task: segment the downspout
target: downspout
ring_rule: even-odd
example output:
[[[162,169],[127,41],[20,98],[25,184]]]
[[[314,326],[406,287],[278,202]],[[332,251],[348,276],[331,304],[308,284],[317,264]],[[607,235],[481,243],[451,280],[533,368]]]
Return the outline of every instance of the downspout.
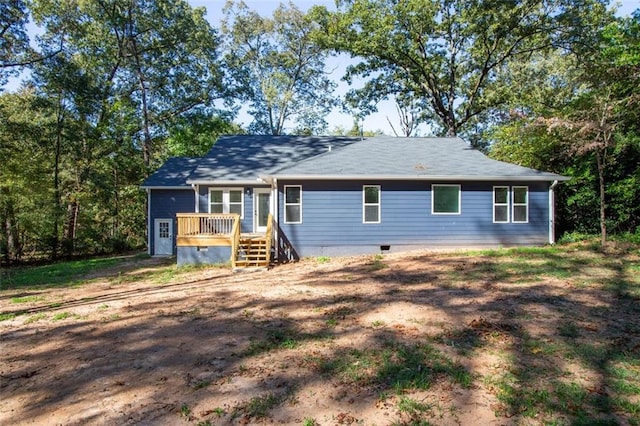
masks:
[[[151,253],[151,240],[153,233],[152,227],[151,212],[151,191],[148,187],[146,190],[147,194],[147,233],[148,231],[147,240],[147,253],[150,257]]]
[[[558,180],[556,180],[549,186],[549,244],[555,244],[555,194],[554,190],[558,183]]]
[[[192,184],[192,188],[194,189],[195,195],[195,204],[194,211],[195,213],[199,213],[199,185],[197,184]]]
[[[277,178],[274,177],[272,180],[272,201],[274,209],[273,208],[274,214],[273,213],[274,228],[273,230],[275,245],[274,244],[276,261],[279,261],[279,202],[278,197],[279,193],[278,188]]]

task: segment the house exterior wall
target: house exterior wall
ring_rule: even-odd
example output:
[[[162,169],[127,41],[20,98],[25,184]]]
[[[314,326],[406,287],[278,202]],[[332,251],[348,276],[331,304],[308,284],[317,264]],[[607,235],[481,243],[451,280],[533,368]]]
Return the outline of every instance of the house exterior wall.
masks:
[[[213,264],[224,264],[230,262],[231,258],[231,246],[195,247],[191,246],[187,247],[177,247],[177,266],[188,265]]]
[[[545,182],[483,182],[475,183],[415,181],[278,181],[278,205],[279,225],[282,236],[288,240],[299,257],[305,256],[379,253],[382,246],[389,246],[390,250],[452,246],[533,245],[547,243],[549,236],[549,184]],[[529,223],[493,223],[493,186],[529,186]],[[461,184],[461,214],[434,215],[431,211],[431,184]],[[284,221],[284,189],[285,185],[302,185],[302,224],[289,224]],[[363,223],[363,185],[380,185],[380,223]]]
[[[194,191],[189,187],[184,189],[150,189],[150,200],[148,226],[148,230],[149,252],[153,255],[155,246],[154,241],[155,234],[153,228],[156,219],[172,219],[173,223],[173,253],[176,254],[176,244],[175,235],[177,231],[176,213],[183,212],[194,212]]]
[[[235,186],[231,185],[209,186],[202,185],[199,187],[198,196],[199,208],[201,213],[205,213],[209,212],[209,188],[243,188],[243,217],[241,221],[241,233],[249,233],[253,232],[254,224],[254,215],[253,217],[254,205],[253,193],[255,187],[239,185]],[[262,188],[270,188],[267,186],[255,186]]]

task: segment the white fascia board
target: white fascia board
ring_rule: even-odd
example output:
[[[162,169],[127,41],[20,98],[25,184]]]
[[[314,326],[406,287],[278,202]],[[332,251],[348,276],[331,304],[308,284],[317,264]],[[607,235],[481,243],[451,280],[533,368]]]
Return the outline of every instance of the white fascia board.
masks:
[[[220,186],[224,185],[227,186],[252,186],[269,185],[269,182],[263,182],[260,180],[255,179],[253,180],[213,180],[209,181],[199,180],[187,180],[187,183],[192,184],[199,185],[216,186]]]
[[[140,189],[149,190],[192,190],[192,186],[140,186]]]
[[[446,176],[434,175],[430,176],[426,175],[342,175],[338,176],[320,175],[276,175],[277,179],[282,180],[370,180],[374,181],[395,180],[413,180],[436,181],[494,181],[527,182],[539,181],[543,182],[560,181],[565,181],[570,179],[566,177],[554,175],[550,176],[476,176],[454,175]]]

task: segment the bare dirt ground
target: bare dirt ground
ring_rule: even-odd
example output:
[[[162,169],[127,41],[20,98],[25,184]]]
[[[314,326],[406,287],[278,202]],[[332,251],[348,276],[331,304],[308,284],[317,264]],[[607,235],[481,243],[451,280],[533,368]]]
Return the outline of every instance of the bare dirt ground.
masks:
[[[603,417],[613,423],[634,423],[635,415],[615,408],[613,386],[608,373],[620,353],[637,357],[640,345],[638,301],[610,290],[609,283],[634,281],[612,263],[591,265],[588,251],[569,263],[559,259],[563,274],[547,266],[548,259],[494,266],[507,260],[453,253],[414,252],[407,254],[307,260],[253,273],[235,273],[223,268],[176,269],[167,259],[137,259],[84,278],[89,282],[64,288],[0,292],[0,312],[21,314],[0,323],[0,425],[28,424],[67,425],[92,424],[199,424],[385,425],[394,424],[538,424],[552,420],[561,424],[575,418]],[[562,389],[581,389],[586,395],[579,409],[570,405],[576,398],[559,395]],[[594,359],[583,348],[614,347]],[[639,404],[637,393],[627,397],[631,404]],[[532,394],[541,399],[528,402]]]

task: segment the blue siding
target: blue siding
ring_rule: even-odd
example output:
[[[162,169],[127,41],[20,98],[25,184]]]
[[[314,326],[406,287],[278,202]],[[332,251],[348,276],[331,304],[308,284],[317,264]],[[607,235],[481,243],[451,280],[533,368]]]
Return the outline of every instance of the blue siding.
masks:
[[[154,239],[155,235],[153,227],[156,219],[161,219],[165,218],[173,220],[173,253],[176,254],[176,248],[175,235],[177,230],[176,213],[181,212],[194,212],[195,203],[194,200],[194,191],[190,188],[182,190],[174,189],[167,190],[155,189],[151,189],[150,206],[150,215],[148,225],[149,247],[151,255],[154,253]]]
[[[188,246],[190,247],[178,247],[177,258],[177,264],[180,266],[189,264],[193,265],[206,264],[223,264],[231,261],[231,246],[214,246],[203,248],[194,247]]]
[[[280,182],[279,184],[279,221],[281,230],[300,256],[331,254],[379,252],[381,245],[419,247],[533,244],[543,244],[548,241],[548,185],[544,183],[519,183],[515,186],[529,186],[529,223],[493,224],[493,185],[513,186],[506,182],[462,183],[461,215],[431,215],[431,182],[421,181],[359,182],[355,181],[341,182],[320,181]],[[381,224],[364,224],[362,218],[362,188],[364,184],[381,185]],[[302,185],[302,224],[284,224],[284,185]],[[441,182],[453,184],[458,182]]]
[[[242,186],[237,186],[243,188],[243,218],[241,224],[241,232],[246,233],[252,233],[254,224],[253,221],[253,193],[254,187]],[[199,204],[200,212],[209,212],[209,188],[235,188],[232,186],[227,185],[225,186],[199,186]],[[268,188],[264,186],[259,186],[257,187]]]

